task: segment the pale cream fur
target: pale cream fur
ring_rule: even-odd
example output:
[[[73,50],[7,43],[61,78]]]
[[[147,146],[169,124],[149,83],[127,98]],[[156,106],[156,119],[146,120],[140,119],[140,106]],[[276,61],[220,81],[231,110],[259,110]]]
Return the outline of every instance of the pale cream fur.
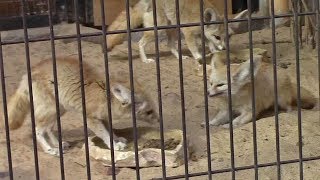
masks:
[[[52,132],[52,130],[56,122],[56,111],[53,73],[51,60],[44,60],[32,68],[32,83],[33,91],[34,113],[36,121],[36,135],[39,143],[45,152],[54,155],[59,155],[58,144],[58,140]],[[84,62],[83,67],[84,79],[85,101],[88,127],[99,137],[103,140],[106,145],[110,148],[110,136],[108,130],[108,113],[105,78],[103,74],[100,75],[91,67]],[[60,108],[61,116],[67,111],[74,111],[82,114],[82,102],[79,65],[78,59],[63,57],[57,59],[57,71]],[[128,76],[122,74],[110,78],[111,102],[112,114],[113,118],[131,118],[132,109],[130,85]],[[26,115],[30,109],[27,75],[24,75],[18,88],[11,98],[8,105],[9,123],[10,129],[17,129],[22,125]],[[157,113],[153,108],[153,103],[145,92],[141,85],[135,81],[135,106],[137,118],[151,123],[158,119]],[[126,139],[114,136],[114,146],[115,150],[123,150],[126,145]],[[51,144],[45,137],[46,134],[51,142]],[[63,146],[64,148],[68,146],[64,141]]]
[[[140,0],[136,5],[132,7],[130,14],[131,28],[135,28],[143,24],[144,27],[153,27],[154,25],[153,19],[152,2],[151,0]],[[225,48],[225,31],[223,24],[213,24],[209,25],[205,25],[204,30],[206,45],[208,45],[211,52],[219,51]],[[156,1],[157,13],[157,25],[160,26],[177,24],[176,15],[175,0],[163,0],[159,1]],[[192,23],[200,23],[200,3],[196,0],[179,0],[180,22],[181,24]],[[181,30],[184,36],[188,47],[194,59],[198,60],[202,58],[200,51],[201,43],[201,26],[197,26],[193,27],[182,28]],[[145,31],[143,36],[139,43],[140,58],[146,63],[155,61],[152,59],[147,57],[144,48],[149,43],[154,40],[154,31]],[[224,20],[220,16],[216,9],[208,0],[204,0],[204,22],[220,21]],[[179,54],[177,50],[175,42],[177,39],[177,31],[173,29],[166,30],[168,38],[168,46],[175,57],[179,59]],[[108,29],[110,31],[126,29],[126,24],[125,11],[123,11],[111,25]],[[125,35],[112,35],[107,38],[108,50],[112,49],[115,45],[120,44],[120,42],[124,40]],[[229,23],[229,36],[236,33],[241,23]],[[247,9],[237,15],[234,19],[243,18],[247,15]],[[183,59],[189,58],[186,56],[182,56]]]
[[[250,68],[250,60],[248,60],[241,64],[230,64],[231,80],[231,93],[232,99],[233,121],[233,125],[236,126],[244,124],[252,121],[252,88]],[[258,56],[253,58],[254,77],[256,117],[262,112],[270,108],[275,105],[274,96],[274,88],[273,69],[272,64],[262,62],[262,56]],[[216,98],[221,98],[225,102],[225,106],[219,108],[217,115],[208,124],[216,126],[225,124],[224,127],[228,127],[229,118],[228,107],[228,96],[227,65],[218,58],[213,57],[212,62],[212,73],[210,77],[210,85],[208,92],[209,97]],[[292,84],[286,70],[279,68],[277,70],[278,80],[277,84],[278,94],[278,104],[280,108],[291,112],[292,107],[296,105],[297,99],[297,85]],[[301,102],[302,108],[310,108],[317,107],[317,99],[308,91],[301,86]]]

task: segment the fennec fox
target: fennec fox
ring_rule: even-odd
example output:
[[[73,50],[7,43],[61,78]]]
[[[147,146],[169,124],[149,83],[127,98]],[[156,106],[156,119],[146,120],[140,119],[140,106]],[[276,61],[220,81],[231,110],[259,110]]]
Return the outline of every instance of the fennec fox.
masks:
[[[56,115],[55,100],[52,67],[52,60],[44,60],[34,67],[32,73],[32,77],[34,108],[36,123],[36,135],[37,139],[44,151],[52,155],[59,155],[58,145],[58,141],[52,131],[56,121]],[[105,82],[103,76],[99,76],[94,70],[86,64],[84,64],[84,84],[88,127],[99,137],[103,140],[106,145],[110,148],[110,137],[107,128],[108,124],[107,97],[106,98]],[[57,58],[57,73],[59,90],[60,112],[60,117],[67,111],[74,111],[80,113],[82,112],[82,102],[80,84],[79,67],[78,60],[71,58],[61,58]],[[129,80],[122,75],[115,77],[110,77],[112,117],[116,118],[127,118],[131,117],[131,94]],[[11,98],[8,105],[9,123],[10,129],[16,129],[21,126],[30,107],[29,100],[27,76],[24,75],[18,88]],[[153,104],[140,85],[135,81],[135,103],[137,118],[145,121],[151,123],[158,119],[156,112],[153,108]],[[115,150],[123,150],[126,146],[126,139],[114,136],[114,146]],[[68,143],[63,142],[63,148],[68,147]]]
[[[131,28],[137,28],[142,22],[145,27],[154,27],[152,1],[150,0],[141,0],[132,8],[131,17]],[[221,50],[225,49],[225,35],[224,26],[221,24],[211,24],[209,25],[205,25],[204,29],[205,39],[209,48],[212,53]],[[175,0],[163,0],[159,1],[156,1],[157,13],[157,22],[158,26],[168,25],[172,25],[176,24],[176,13]],[[179,0],[180,18],[180,24],[200,22],[200,5],[198,0]],[[194,59],[198,60],[202,58],[199,48],[201,44],[201,29],[200,25],[195,27],[190,27],[181,29],[186,41],[188,47]],[[144,49],[147,44],[154,40],[154,31],[145,31],[142,38],[139,42],[139,47],[140,57],[143,62],[153,62],[154,60],[147,57]],[[219,15],[217,10],[215,8],[208,0],[204,0],[204,22],[217,21],[223,20]],[[166,33],[168,37],[168,45],[173,55],[177,58],[180,58],[175,44],[177,37],[176,29],[167,29]],[[126,29],[125,13],[123,11],[108,29],[109,31],[116,30],[120,28]],[[109,50],[119,43],[124,39],[125,35],[109,36],[107,42]],[[236,33],[241,23],[229,23],[229,36]],[[244,10],[235,17],[237,19],[247,16],[247,10]],[[187,58],[187,56],[183,56],[183,60]]]
[[[250,68],[250,59],[241,64],[230,64],[231,72],[231,90],[232,102],[233,116],[237,116],[233,120],[233,125],[236,126],[250,122],[252,119],[252,88]],[[253,60],[254,83],[255,89],[255,97],[256,116],[260,114],[263,111],[268,109],[274,105],[274,92],[273,69],[272,65],[264,62],[262,62],[262,56],[256,56]],[[210,78],[210,86],[208,89],[208,97],[221,98],[225,101],[225,107],[221,107],[217,114],[208,124],[216,126],[226,124],[224,127],[228,127],[229,118],[227,105],[228,101],[228,90],[227,71],[227,67],[220,59],[212,57],[212,72]],[[292,107],[297,101],[296,85],[291,83],[288,75],[284,70],[279,68],[278,71],[278,100],[279,108],[285,110],[290,111]],[[317,103],[316,98],[312,96],[310,92],[303,88],[301,88],[301,96],[302,108],[309,108],[316,107]]]

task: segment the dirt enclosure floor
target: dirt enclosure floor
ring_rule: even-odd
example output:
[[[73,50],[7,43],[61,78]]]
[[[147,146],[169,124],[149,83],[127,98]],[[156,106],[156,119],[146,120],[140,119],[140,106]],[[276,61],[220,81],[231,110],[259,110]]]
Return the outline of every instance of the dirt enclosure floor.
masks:
[[[193,70],[192,59],[183,60],[184,85],[186,112],[187,134],[195,149],[195,156],[188,162],[189,168],[189,173],[206,172],[208,165],[205,128],[201,128],[200,123],[205,120],[203,82],[202,77],[196,76]],[[161,49],[160,58],[164,125],[165,129],[182,128],[178,60],[171,55],[169,49],[165,47],[166,42],[161,42]],[[81,114],[66,113],[62,118],[63,139],[71,144],[72,148],[64,154],[65,173],[66,179],[78,180],[87,179],[86,168],[80,162],[85,162],[85,157],[81,151],[84,140]],[[10,131],[13,164],[14,179],[30,180],[35,178],[32,138],[30,116],[28,116],[23,126],[18,130]],[[280,151],[281,161],[299,158],[298,135],[298,112],[294,110],[290,112],[283,112],[279,113],[280,135]],[[7,96],[11,95],[17,87],[22,75],[26,73],[25,48],[24,43],[16,45],[6,45],[2,47],[5,71]],[[271,163],[276,161],[276,144],[275,117],[271,116],[257,120],[257,159],[259,164]],[[313,110],[302,110],[303,158],[320,156],[320,128],[319,111]],[[211,156],[212,170],[230,168],[231,156],[229,130],[219,127],[210,127]],[[252,122],[234,129],[234,157],[236,167],[253,165],[254,161],[253,134]],[[317,51],[304,47],[300,52],[301,86],[311,91],[315,97],[319,97],[318,66]],[[290,28],[285,27],[277,29],[277,62],[287,65],[286,71],[291,74],[291,81],[296,82],[295,46],[290,42]],[[144,63],[139,59],[137,42],[133,42],[133,56],[134,76],[140,80],[149,92],[157,103],[156,63]],[[60,165],[59,158],[51,156],[43,152],[38,145],[39,155],[40,179],[53,180],[60,179]],[[82,41],[83,60],[95,66],[102,74],[104,70],[104,60],[100,45]],[[128,71],[127,50],[127,41],[125,43],[116,47],[109,55],[111,72]],[[51,48],[50,41],[30,43],[30,56],[32,65],[46,58],[51,58]],[[254,46],[268,50],[268,57],[272,56],[271,32],[270,28],[252,33]],[[0,129],[0,179],[9,179],[7,175],[8,167],[5,134],[5,129]],[[76,41],[66,44],[59,40],[55,40],[55,47],[58,56],[78,56],[78,47]],[[303,162],[304,179],[320,179],[320,160]],[[91,158],[91,173],[92,179],[111,179],[108,168]],[[299,163],[281,164],[281,177],[286,180],[299,179]],[[162,178],[161,167],[140,168],[141,179]],[[248,33],[233,36],[231,43],[231,49],[248,48]],[[277,166],[272,166],[259,168],[258,174],[261,179],[277,179]],[[136,175],[135,169],[127,168],[120,168],[116,179],[135,179]],[[247,170],[240,170],[235,173],[237,179],[254,179],[255,171],[251,169]],[[166,168],[167,176],[181,175],[185,173],[185,165],[174,168]],[[73,25],[66,25],[55,31],[57,35],[71,34],[75,33]],[[132,126],[131,120],[114,120],[115,128],[123,128]],[[209,98],[209,114],[211,119],[215,110],[218,105]],[[216,179],[231,179],[231,172],[212,175]],[[151,48],[146,50],[150,57],[154,57],[153,44],[149,44]],[[191,177],[191,179],[207,179],[207,176]],[[184,42],[183,47],[185,53],[189,53]],[[1,123],[3,123],[3,111],[1,107]],[[48,32],[48,28],[43,29]]]

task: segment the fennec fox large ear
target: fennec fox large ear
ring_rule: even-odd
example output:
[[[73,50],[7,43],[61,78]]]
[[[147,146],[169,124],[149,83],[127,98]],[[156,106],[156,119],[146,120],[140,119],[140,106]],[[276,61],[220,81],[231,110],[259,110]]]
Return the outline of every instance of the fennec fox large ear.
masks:
[[[250,63],[250,59],[245,62],[241,64],[236,73],[233,75],[232,80],[237,83],[243,84],[249,82],[251,79]],[[260,68],[262,59],[262,56],[256,56],[254,57],[253,58],[253,71],[255,77],[257,73]]]
[[[214,10],[215,9],[210,8],[206,8],[204,12],[204,20],[205,22],[216,21],[218,20],[218,16]]]
[[[142,101],[144,102],[136,102],[135,104],[136,112],[139,112],[143,110],[147,107],[148,103],[147,101]]]
[[[120,84],[116,84],[112,86],[111,89],[112,94],[120,101],[122,106],[127,106],[131,104],[131,94],[129,89]]]
[[[230,23],[228,27],[229,29],[229,35],[239,34],[244,33],[248,31],[247,22],[248,21],[243,21],[245,22],[238,22]],[[245,10],[241,12],[236,16],[235,15],[234,20],[239,19],[247,18],[248,16],[248,9]]]

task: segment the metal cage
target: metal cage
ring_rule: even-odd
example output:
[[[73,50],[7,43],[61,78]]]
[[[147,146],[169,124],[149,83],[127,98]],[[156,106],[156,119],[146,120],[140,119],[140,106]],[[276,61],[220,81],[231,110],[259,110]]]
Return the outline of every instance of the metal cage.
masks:
[[[153,31],[155,35],[156,62],[158,98],[162,152],[162,177],[153,177],[156,179],[178,179],[182,178],[187,179],[198,176],[204,179],[212,179],[213,175],[227,172],[231,172],[231,179],[236,179],[236,173],[243,170],[253,169],[254,173],[254,179],[259,179],[259,168],[274,166],[277,168],[277,179],[282,179],[281,174],[281,168],[283,164],[299,163],[299,179],[304,179],[304,163],[308,161],[320,161],[320,155],[309,157],[303,157],[303,149],[300,86],[300,55],[299,27],[298,20],[300,16],[314,16],[316,20],[316,37],[318,64],[315,65],[320,73],[320,51],[319,47],[320,41],[319,35],[320,21],[319,0],[314,1],[314,7],[311,12],[298,12],[299,5],[298,0],[293,0],[293,8],[292,13],[281,15],[275,15],[274,4],[274,0],[270,1],[271,9],[270,16],[252,16],[252,4],[251,0],[246,1],[249,12],[249,17],[245,19],[231,20],[228,16],[228,5],[227,0],[224,1],[223,21],[206,23],[203,19],[203,0],[199,0],[200,6],[201,16],[198,23],[192,23],[184,24],[180,23],[179,0],[175,0],[177,25],[157,26],[156,9],[156,0],[152,0],[153,9],[154,27],[140,28],[132,29],[130,21],[130,11],[129,0],[126,0],[126,7],[127,29],[115,31],[107,31],[105,22],[104,5],[105,1],[101,0],[101,4],[102,30],[97,33],[80,33],[79,6],[79,0],[73,0],[73,4],[76,27],[76,34],[72,35],[55,35],[53,28],[54,24],[53,17],[56,15],[54,9],[55,5],[54,1],[41,1],[45,10],[41,10],[41,14],[45,14],[48,19],[50,31],[50,37],[34,38],[28,38],[28,17],[34,12],[39,12],[30,10],[30,1],[21,0],[21,15],[24,33],[24,39],[15,41],[2,41],[0,35],[0,63],[2,95],[7,152],[8,173],[9,179],[13,179],[15,171],[12,165],[11,141],[8,122],[6,86],[6,78],[4,66],[3,47],[9,45],[23,43],[25,44],[25,54],[27,65],[27,76],[29,84],[32,130],[35,171],[35,175],[36,179],[41,179],[39,169],[39,164],[36,134],[36,124],[33,106],[32,81],[31,72],[30,51],[29,44],[33,42],[49,41],[51,46],[54,77],[54,84],[56,100],[56,106],[57,114],[59,114],[59,96],[57,80],[55,41],[63,39],[77,39],[78,57],[80,65],[81,93],[83,97],[82,101],[84,132],[85,136],[86,164],[87,179],[92,179],[88,145],[88,136],[86,107],[84,94],[84,90],[82,59],[82,47],[81,42],[82,38],[88,37],[101,36],[102,40],[103,53],[105,62],[105,70],[106,86],[110,88],[109,79],[109,58],[107,48],[106,38],[108,35],[124,33],[127,34],[128,62],[128,70],[130,74],[131,96],[132,103],[135,101],[134,92],[134,79],[131,37],[132,32]],[[284,17],[289,17],[293,18],[294,31],[294,39],[296,58],[296,74],[298,98],[298,138],[299,154],[297,159],[281,160],[280,153],[280,141],[279,110],[276,104],[274,108],[275,115],[276,147],[276,156],[277,161],[269,163],[262,164],[258,162],[256,121],[255,112],[255,93],[252,94],[252,110],[253,118],[252,122],[253,134],[254,164],[247,166],[235,166],[235,159],[234,138],[232,122],[230,120],[230,150],[231,168],[217,169],[212,169],[210,142],[210,136],[207,89],[207,67],[203,65],[203,95],[206,127],[205,128],[207,147],[207,170],[200,172],[190,173],[187,154],[186,143],[184,145],[184,174],[178,174],[174,176],[167,176],[164,155],[164,148],[162,97],[160,71],[158,31],[166,29],[176,29],[178,33],[179,69],[179,81],[181,100],[181,121],[184,141],[187,139],[186,110],[184,85],[185,81],[184,77],[183,62],[181,52],[182,46],[181,41],[182,39],[181,28],[197,26],[201,26],[201,46],[205,48],[204,34],[204,26],[208,24],[224,24],[226,36],[226,44],[228,71],[228,85],[230,88],[230,49],[228,31],[228,23],[247,21],[248,25],[250,57],[250,63],[252,66],[253,52],[253,27],[254,21],[263,20],[270,20],[272,33],[272,58],[275,97],[273,97],[275,102],[278,102],[277,79],[277,59],[276,32],[275,19]],[[134,106],[132,106],[132,123],[134,130],[134,135],[136,171],[136,177],[131,179],[141,179],[138,157],[137,136],[137,125]],[[57,115],[58,134],[60,154],[60,179],[65,179],[65,160],[62,151],[62,141],[60,117]],[[228,97],[228,104],[229,118],[232,119],[232,99]],[[112,159],[112,179],[116,179],[116,169],[113,156]],[[112,120],[109,120],[110,133],[112,138]],[[202,58],[205,57],[205,50],[202,47]],[[253,72],[251,72],[251,81],[254,82]],[[231,89],[228,87],[228,95],[231,96]],[[108,112],[111,118],[111,109],[109,105]],[[110,90],[106,90],[107,95],[110,95]],[[315,178],[320,177],[320,174],[315,174]],[[255,92],[254,84],[251,91]],[[111,139],[111,149],[113,149],[113,144]],[[108,104],[111,103],[109,98]],[[202,60],[206,62],[205,58]]]

